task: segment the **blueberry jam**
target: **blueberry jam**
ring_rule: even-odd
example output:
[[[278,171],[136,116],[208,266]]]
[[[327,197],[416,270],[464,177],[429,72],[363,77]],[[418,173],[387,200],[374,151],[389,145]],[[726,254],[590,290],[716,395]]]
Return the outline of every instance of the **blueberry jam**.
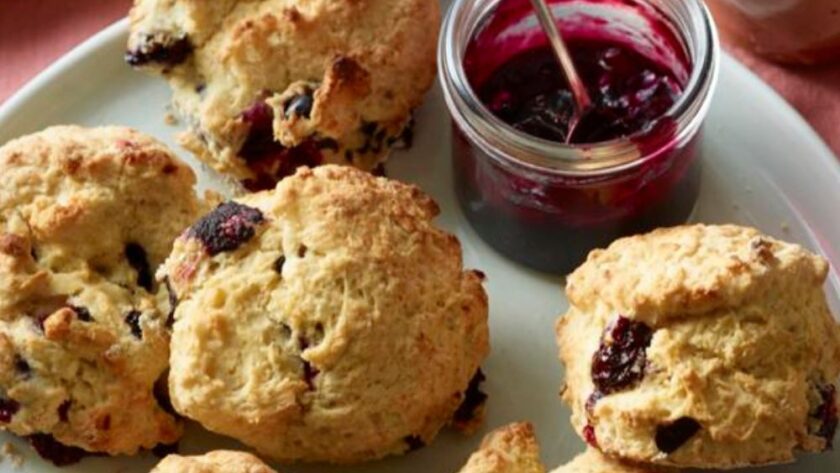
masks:
[[[454,118],[452,149],[456,194],[468,221],[488,244],[508,258],[540,271],[565,275],[579,265],[593,248],[604,247],[619,237],[686,222],[699,195],[700,169],[698,145],[705,106],[710,97],[713,56],[689,57],[691,40],[666,15],[642,0],[549,0],[576,65],[593,101],[593,106],[577,120],[570,91],[527,0],[501,0],[478,20],[464,47],[460,62],[445,65],[463,70],[463,78],[444,68],[444,84],[453,100],[447,102]],[[700,82],[690,82],[696,59],[703,60],[700,71],[710,70]],[[457,31],[444,41],[460,42]],[[501,134],[499,120],[511,127]],[[491,2],[477,0],[479,7]]]
[[[702,427],[695,419],[688,417],[681,417],[673,422],[658,426],[655,435],[654,439],[658,449],[664,453],[671,454],[680,448],[700,431]]]
[[[626,46],[601,40],[571,40],[568,45],[579,73],[587,85],[593,104],[572,130],[572,121],[576,117],[573,97],[550,48],[543,46],[520,52],[498,67],[480,87],[478,92],[481,100],[496,116],[524,133],[547,140],[571,143],[595,143],[631,135],[639,131],[652,128],[658,119],[662,118],[680,96],[682,87],[672,72]]]

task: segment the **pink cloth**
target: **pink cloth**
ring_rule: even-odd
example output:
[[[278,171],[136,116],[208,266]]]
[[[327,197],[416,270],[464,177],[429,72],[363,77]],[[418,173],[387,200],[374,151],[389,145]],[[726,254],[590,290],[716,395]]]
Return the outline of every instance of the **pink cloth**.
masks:
[[[63,0],[0,0],[0,104],[28,80],[71,48],[94,33],[125,15],[131,4],[131,0],[77,0],[70,2]],[[738,48],[729,48],[738,58],[772,85],[802,114],[823,137],[836,154],[840,157],[840,64],[827,67],[803,68],[786,68],[772,64]]]

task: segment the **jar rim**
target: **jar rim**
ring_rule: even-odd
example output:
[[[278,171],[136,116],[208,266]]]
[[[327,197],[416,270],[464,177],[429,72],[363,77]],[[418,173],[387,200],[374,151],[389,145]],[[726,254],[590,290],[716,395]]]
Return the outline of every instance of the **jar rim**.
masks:
[[[501,0],[454,0],[445,16],[439,43],[438,66],[444,97],[452,118],[463,133],[489,156],[505,163],[513,163],[540,171],[576,176],[589,176],[622,171],[643,164],[652,153],[640,151],[634,141],[642,137],[649,138],[650,130],[641,130],[631,135],[602,142],[571,145],[532,136],[518,130],[492,114],[480,100],[467,78],[463,60],[467,44],[487,16]],[[646,142],[645,150],[657,150],[672,143],[683,143],[695,135],[707,113],[719,73],[720,44],[712,16],[702,0],[687,0],[680,3],[689,9],[689,18],[696,34],[690,37],[671,16],[665,15],[677,31],[691,59],[691,71],[683,92],[665,115],[674,118],[677,130],[666,138]],[[466,8],[484,1],[487,5],[476,16],[477,20],[465,28],[461,16]],[[652,7],[650,0],[634,0]],[[456,34],[463,44],[459,49]]]

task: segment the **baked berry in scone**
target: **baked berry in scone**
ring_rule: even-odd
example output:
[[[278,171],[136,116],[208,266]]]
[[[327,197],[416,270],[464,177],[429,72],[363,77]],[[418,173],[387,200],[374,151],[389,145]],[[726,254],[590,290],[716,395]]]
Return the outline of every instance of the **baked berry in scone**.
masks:
[[[545,469],[540,460],[539,446],[532,425],[524,422],[511,424],[500,428],[486,435],[482,441],[480,448],[472,454],[467,463],[460,471],[460,473],[544,473]]]
[[[203,455],[193,456],[169,455],[160,462],[150,473],[278,473],[266,465],[258,457],[245,452],[221,450],[216,450]]]
[[[158,277],[168,282],[177,301],[173,334],[169,388],[175,410],[212,430],[238,439],[268,457],[283,460],[354,462],[405,452],[429,443],[469,397],[467,412],[476,412],[475,395],[466,396],[480,363],[488,352],[487,299],[479,272],[463,270],[461,250],[457,237],[439,230],[432,222],[439,211],[433,200],[415,187],[375,176],[351,167],[330,165],[313,169],[301,168],[271,191],[259,192],[221,205],[191,226],[176,242]]]
[[[723,468],[791,461],[796,450],[821,451],[831,446],[837,425],[837,383],[840,372],[840,327],[830,313],[823,290],[828,270],[826,260],[798,246],[770,238],[749,227],[693,225],[660,230],[616,241],[609,248],[592,252],[585,263],[569,276],[566,289],[571,308],[556,324],[561,358],[566,367],[566,387],[562,398],[572,407],[574,428],[588,443],[615,457],[673,466]]]
[[[271,189],[278,180],[303,165],[348,164],[370,171],[385,160],[391,148],[411,141],[411,113],[420,103],[435,77],[436,45],[440,19],[439,2],[432,0],[228,0],[220,1],[180,0],[134,0],[126,62],[161,75],[172,85],[174,109],[187,121],[188,129],[182,136],[182,144],[221,173],[228,173],[251,190]]]
[[[130,455],[142,449],[175,442],[181,434],[181,424],[168,409],[164,391],[154,389],[168,365],[169,342],[166,293],[154,279],[154,272],[169,252],[176,236],[204,211],[193,190],[194,173],[159,142],[130,129],[113,127],[89,129],[63,125],[14,140],[0,148],[0,397],[0,428],[28,438],[37,451],[58,465],[73,462],[87,452]]]

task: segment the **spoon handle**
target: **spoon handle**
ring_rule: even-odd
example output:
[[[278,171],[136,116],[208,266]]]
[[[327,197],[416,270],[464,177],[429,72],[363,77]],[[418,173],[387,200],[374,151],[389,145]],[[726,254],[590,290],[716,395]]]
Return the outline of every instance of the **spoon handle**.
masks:
[[[577,72],[568,50],[557,28],[556,22],[545,0],[530,0],[533,6],[543,30],[547,36],[566,77],[578,108],[578,113],[583,113],[591,104],[591,100],[584,84]]]

